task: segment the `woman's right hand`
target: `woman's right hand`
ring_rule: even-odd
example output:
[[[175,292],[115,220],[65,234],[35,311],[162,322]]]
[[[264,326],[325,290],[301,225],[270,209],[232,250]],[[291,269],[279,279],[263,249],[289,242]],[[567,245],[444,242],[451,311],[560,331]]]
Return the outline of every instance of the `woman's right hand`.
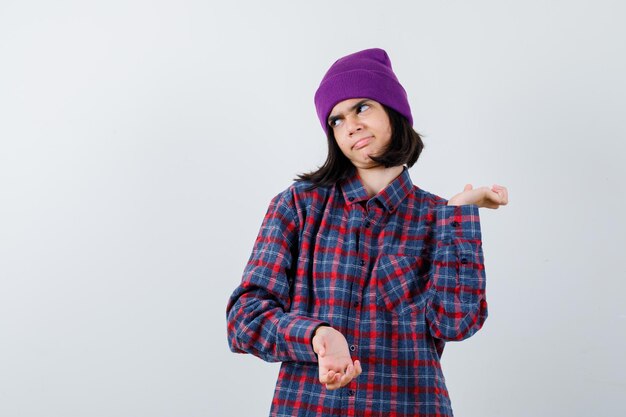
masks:
[[[318,355],[319,379],[322,384],[325,384],[327,389],[332,390],[337,389],[346,385],[353,379],[360,375],[362,371],[361,365],[358,360],[352,361],[347,341],[342,333],[331,327],[327,326],[322,326],[317,328],[313,337],[312,343],[314,351]]]

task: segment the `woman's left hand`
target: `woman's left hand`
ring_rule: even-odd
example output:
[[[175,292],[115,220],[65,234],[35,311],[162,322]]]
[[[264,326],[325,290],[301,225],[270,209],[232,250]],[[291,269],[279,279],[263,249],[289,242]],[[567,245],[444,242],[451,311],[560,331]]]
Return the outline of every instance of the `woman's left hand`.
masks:
[[[467,184],[462,192],[454,196],[448,201],[448,205],[455,206],[473,204],[483,207],[495,209],[508,203],[508,191],[505,187],[495,184],[490,188],[485,186],[474,189],[471,184]]]

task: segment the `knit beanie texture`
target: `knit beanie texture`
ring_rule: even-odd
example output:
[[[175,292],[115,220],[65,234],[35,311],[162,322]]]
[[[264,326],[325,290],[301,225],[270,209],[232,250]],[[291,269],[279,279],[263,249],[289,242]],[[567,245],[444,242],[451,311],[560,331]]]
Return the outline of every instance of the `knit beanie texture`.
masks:
[[[327,120],[331,110],[338,103],[346,99],[359,98],[369,98],[395,110],[408,119],[409,123],[414,124],[406,92],[398,80],[392,68],[391,62],[386,52],[382,49],[373,48],[357,52],[340,58],[329,68],[316,91],[314,100],[318,117],[324,131],[328,133],[329,126]]]

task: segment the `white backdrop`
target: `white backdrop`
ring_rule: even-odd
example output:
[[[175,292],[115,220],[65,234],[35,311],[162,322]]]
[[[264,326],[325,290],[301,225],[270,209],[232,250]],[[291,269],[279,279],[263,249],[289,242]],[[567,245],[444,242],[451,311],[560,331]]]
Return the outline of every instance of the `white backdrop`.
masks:
[[[510,190],[510,205],[497,211],[481,209],[490,315],[482,331],[469,340],[448,345],[442,361],[456,415],[466,417],[626,416],[626,355],[624,178],[626,95],[624,42],[626,6],[619,0],[537,1],[426,1],[404,2],[354,1],[227,1],[12,1],[0,1],[0,415],[4,417],[267,416],[278,367],[254,357],[230,353],[226,343],[225,302],[239,281],[270,198],[288,186],[297,173],[311,170],[324,161],[325,140],[314,111],[313,94],[326,69],[337,57],[373,46],[386,49],[409,96],[417,130],[424,135],[426,150],[411,172],[414,184],[448,198],[469,182],[476,185],[505,184]]]

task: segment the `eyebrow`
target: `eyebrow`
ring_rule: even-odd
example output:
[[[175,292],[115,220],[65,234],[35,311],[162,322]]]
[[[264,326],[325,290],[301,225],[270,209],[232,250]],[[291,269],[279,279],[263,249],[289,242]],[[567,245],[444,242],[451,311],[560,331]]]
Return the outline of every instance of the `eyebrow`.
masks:
[[[355,111],[357,108],[366,103],[370,101],[370,99],[363,99],[358,102],[349,108],[349,112]],[[343,113],[340,113],[332,115],[329,116],[327,121],[329,124],[333,121],[343,116]]]

